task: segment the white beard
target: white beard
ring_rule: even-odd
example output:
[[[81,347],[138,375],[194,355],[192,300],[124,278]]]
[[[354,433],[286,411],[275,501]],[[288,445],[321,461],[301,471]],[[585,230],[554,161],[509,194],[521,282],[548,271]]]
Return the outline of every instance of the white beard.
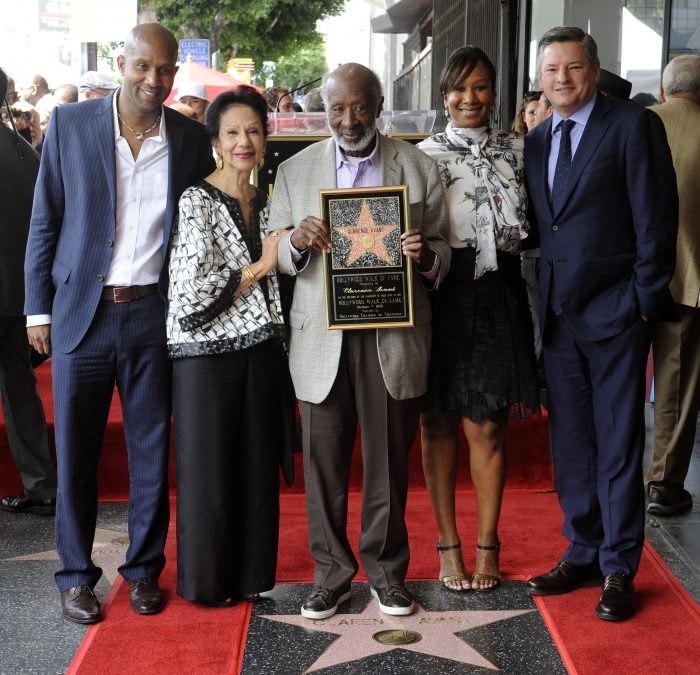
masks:
[[[352,143],[347,142],[342,138],[337,130],[329,124],[328,126],[331,130],[331,134],[341,148],[346,152],[360,152],[366,149],[370,144],[374,138],[376,130],[376,121],[373,121],[371,125],[367,127],[364,134],[359,141]]]

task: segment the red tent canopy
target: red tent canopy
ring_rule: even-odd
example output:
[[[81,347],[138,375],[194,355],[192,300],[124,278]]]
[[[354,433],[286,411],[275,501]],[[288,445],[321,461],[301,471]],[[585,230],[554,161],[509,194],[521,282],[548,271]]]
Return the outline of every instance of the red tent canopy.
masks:
[[[164,105],[169,105],[175,102],[175,97],[180,86],[186,82],[196,82],[202,84],[206,87],[210,103],[222,92],[237,88],[245,83],[233,78],[227,74],[204,66],[194,61],[186,61],[180,65],[179,69],[175,77],[174,85],[170,95]],[[263,89],[250,84],[259,92],[263,94]]]

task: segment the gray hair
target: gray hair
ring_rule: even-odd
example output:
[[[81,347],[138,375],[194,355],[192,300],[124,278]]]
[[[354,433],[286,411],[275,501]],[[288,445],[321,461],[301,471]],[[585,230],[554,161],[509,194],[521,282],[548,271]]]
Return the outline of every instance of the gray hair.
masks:
[[[584,31],[580,28],[572,26],[561,26],[549,29],[540,39],[538,43],[537,54],[537,62],[538,72],[541,71],[541,60],[544,49],[552,43],[561,42],[576,42],[582,45],[587,59],[590,65],[594,69],[600,66],[597,45],[592,36]]]
[[[696,95],[700,94],[700,56],[693,54],[683,54],[672,59],[666,66],[663,72],[662,83],[665,95],[674,96],[682,94]]]
[[[327,91],[327,85],[329,81],[338,76],[345,77],[350,77],[359,76],[364,79],[369,89],[375,97],[376,103],[379,103],[383,97],[383,91],[381,82],[375,72],[359,63],[347,63],[340,66],[335,70],[324,76],[321,88],[321,95],[326,111],[329,109],[329,103]]]
[[[305,95],[303,106],[304,112],[322,112],[325,110],[320,87],[312,89]]]

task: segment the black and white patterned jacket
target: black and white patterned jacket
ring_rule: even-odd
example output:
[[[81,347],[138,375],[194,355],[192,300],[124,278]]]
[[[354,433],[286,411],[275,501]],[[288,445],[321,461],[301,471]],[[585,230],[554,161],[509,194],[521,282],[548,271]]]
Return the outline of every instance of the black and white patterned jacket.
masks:
[[[205,181],[201,181],[185,191],[180,198],[178,220],[174,227],[170,251],[167,332],[168,351],[171,358],[178,358],[229,352],[246,348],[272,338],[282,339],[284,330],[276,269],[272,270],[265,278],[247,288],[242,294],[235,296],[234,292],[240,283],[243,268],[260,258],[269,213],[269,199],[259,189],[252,204],[251,232],[248,237],[240,206],[237,201]]]

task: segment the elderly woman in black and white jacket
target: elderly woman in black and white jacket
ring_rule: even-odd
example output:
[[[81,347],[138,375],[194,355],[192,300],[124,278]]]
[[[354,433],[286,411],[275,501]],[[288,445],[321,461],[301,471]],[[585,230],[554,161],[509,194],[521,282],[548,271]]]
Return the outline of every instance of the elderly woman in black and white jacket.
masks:
[[[276,272],[277,248],[276,234],[265,237],[269,205],[267,196],[250,183],[251,172],[263,157],[267,132],[266,102],[253,88],[244,87],[221,94],[207,110],[206,124],[217,158],[216,171],[184,192],[179,203],[179,218],[173,232],[169,268],[170,277],[167,328],[169,355],[174,359],[173,374],[174,435],[177,477],[178,595],[189,600],[225,606],[241,599],[253,601],[275,584],[279,513],[279,464],[286,428],[283,411],[286,359],[283,344],[284,330]]]

